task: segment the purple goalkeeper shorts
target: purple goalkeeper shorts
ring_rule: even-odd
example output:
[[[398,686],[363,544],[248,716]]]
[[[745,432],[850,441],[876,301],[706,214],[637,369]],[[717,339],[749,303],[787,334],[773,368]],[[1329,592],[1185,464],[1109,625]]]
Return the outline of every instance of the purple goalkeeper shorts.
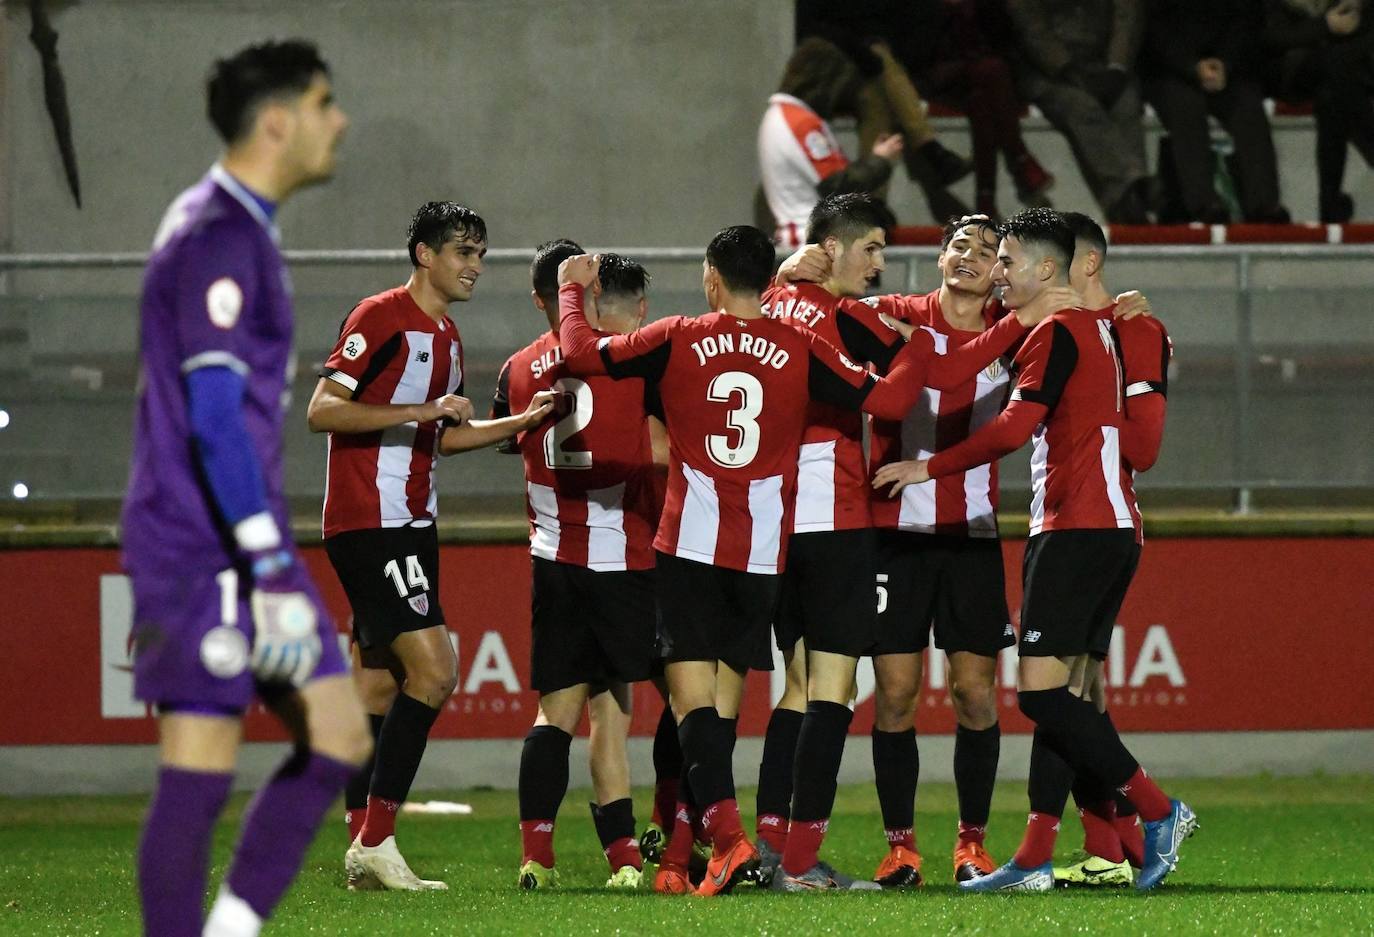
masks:
[[[205,712],[242,712],[248,708],[258,688],[248,664],[254,632],[248,593],[233,570],[221,572],[166,570],[155,576],[143,571],[130,570],[134,603],[134,621],[131,635],[136,698],[168,709]],[[342,653],[335,625],[308,576],[301,576],[315,607],[322,652],[312,679],[349,672],[349,667]]]

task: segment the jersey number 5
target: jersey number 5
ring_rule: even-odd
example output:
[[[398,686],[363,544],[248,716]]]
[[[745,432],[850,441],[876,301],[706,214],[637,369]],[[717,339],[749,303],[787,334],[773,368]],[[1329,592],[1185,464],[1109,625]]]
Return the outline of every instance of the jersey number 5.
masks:
[[[760,442],[760,427],[756,420],[762,411],[764,403],[764,388],[756,376],[745,372],[730,371],[719,374],[712,380],[707,393],[708,399],[715,402],[731,403],[739,394],[739,406],[727,413],[726,426],[735,432],[734,445],[729,435],[713,434],[706,437],[707,455],[718,465],[728,468],[738,468],[749,465],[757,455]]]
[[[593,396],[591,388],[586,382],[572,378],[560,378],[551,388],[572,399],[569,412],[558,420],[543,436],[543,447],[546,466],[553,470],[565,469],[578,470],[591,469],[593,464],[591,451],[566,450],[565,445],[570,438],[583,431],[591,422],[593,411]]]

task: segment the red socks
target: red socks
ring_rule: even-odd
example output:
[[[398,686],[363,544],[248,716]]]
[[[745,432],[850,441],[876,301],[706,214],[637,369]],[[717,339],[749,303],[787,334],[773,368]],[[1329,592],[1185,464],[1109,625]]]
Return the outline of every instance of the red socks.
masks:
[[[691,858],[694,840],[690,810],[686,804],[679,802],[676,806],[674,820],[662,861],[662,865],[686,870]]]
[[[1118,788],[1119,792],[1132,802],[1138,811],[1141,819],[1147,822],[1156,822],[1168,816],[1171,810],[1170,800],[1148,775],[1142,767],[1138,767],[1135,773],[1126,783]]]
[[[524,820],[519,823],[520,828],[523,854],[522,863],[532,860],[547,868],[553,868],[555,860],[553,846],[554,820]]]
[[[702,811],[701,820],[703,830],[713,847],[714,853],[717,857],[723,855],[741,839],[746,838],[741,822],[736,800],[731,797],[709,805]]]
[[[655,787],[653,812],[651,820],[666,832],[670,833],[673,825],[679,785],[679,778],[662,778],[656,782]]]
[[[345,821],[347,826],[350,845],[361,833],[363,827],[366,813],[365,809],[351,809],[345,811]]]
[[[371,847],[377,846],[388,837],[394,835],[397,814],[401,806],[400,802],[369,796],[365,815],[359,832],[364,846]]]
[[[1116,816],[1114,820],[1114,827],[1117,833],[1124,856],[1135,867],[1140,869],[1143,865],[1143,855],[1144,847],[1143,828],[1139,823],[1136,815],[1132,814],[1128,816]]]
[[[886,829],[885,834],[890,849],[899,846],[915,852],[916,846],[913,826],[899,829]]]
[[[792,821],[789,827],[782,859],[782,867],[789,874],[794,876],[801,875],[817,864],[819,849],[828,828],[828,819],[813,821]]]
[[[758,816],[756,823],[756,839],[765,842],[776,852],[783,853],[788,837],[788,820],[776,814],[763,814]]]
[[[613,872],[625,866],[632,866],[637,869],[642,869],[642,861],[637,842],[633,837],[624,837],[614,841],[605,847],[603,851]]]
[[[1016,864],[1023,869],[1031,869],[1049,862],[1052,857],[1055,843],[1060,826],[1060,818],[1042,813],[1031,813],[1028,817],[1028,823],[1022,843],[1013,858]]]
[[[1110,801],[1079,806],[1079,816],[1084,828],[1084,849],[1091,855],[1116,863],[1123,862],[1122,843],[1115,826],[1115,803]]]
[[[975,825],[966,823],[961,820],[958,825],[958,833],[957,837],[958,845],[975,844],[981,845],[985,842],[986,825]]]

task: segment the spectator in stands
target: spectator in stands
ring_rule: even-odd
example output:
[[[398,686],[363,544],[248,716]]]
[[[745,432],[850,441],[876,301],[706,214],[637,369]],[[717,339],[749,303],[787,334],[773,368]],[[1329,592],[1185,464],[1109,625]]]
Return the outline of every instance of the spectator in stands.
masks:
[[[1023,91],[1068,140],[1082,174],[1110,223],[1147,224],[1151,182],[1147,168],[1139,87],[1132,71],[1144,32],[1144,0],[1007,0],[1009,14],[1017,33],[1021,59],[1018,70]]]
[[[928,118],[928,107],[904,68],[881,38],[886,22],[874,15],[873,3],[838,5],[831,0],[798,0],[796,11],[796,40],[798,44],[815,35],[840,47],[863,76],[855,101],[860,151],[867,151],[878,138],[893,131],[902,133],[905,143],[903,159],[909,178],[921,188],[933,218],[937,223],[969,213],[968,206],[949,192],[948,187],[973,171],[973,161],[949,151],[939,142]]]
[[[867,5],[880,10],[884,26],[883,35],[918,87],[932,102],[964,111],[969,120],[975,168],[976,210],[997,218],[997,156],[1001,154],[1021,202],[1029,206],[1049,206],[1046,194],[1055,180],[1030,154],[1022,139],[1019,122],[1023,107],[1016,90],[1010,65],[1001,51],[1015,45],[1001,0],[869,0]]]
[[[852,113],[856,94],[861,81],[857,67],[835,44],[813,36],[797,46],[787,65],[778,93],[772,95],[759,129],[758,148],[764,194],[775,223],[775,242],[792,250],[802,244],[810,211],[823,195],[857,191],[876,193],[885,186],[891,175],[893,162],[901,158],[904,142],[900,133],[878,136],[867,155],[851,163],[842,152],[827,121],[837,112]]]
[[[1275,151],[1264,106],[1260,76],[1261,6],[1248,0],[1148,0],[1145,46],[1140,61],[1145,94],[1170,136],[1172,162],[1188,220],[1221,223],[1231,221],[1229,210],[1213,186],[1214,160],[1207,114],[1215,116],[1233,139],[1235,154],[1233,165],[1237,194],[1245,222],[1287,223],[1291,218],[1280,202]]]
[[[1270,90],[1276,97],[1290,101],[1311,101],[1316,119],[1316,158],[1319,189],[1319,216],[1323,223],[1344,223],[1355,213],[1352,198],[1342,190],[1348,144],[1352,144],[1368,165],[1374,166],[1374,23],[1374,9],[1366,9],[1361,0],[1266,0],[1265,43],[1270,71]]]

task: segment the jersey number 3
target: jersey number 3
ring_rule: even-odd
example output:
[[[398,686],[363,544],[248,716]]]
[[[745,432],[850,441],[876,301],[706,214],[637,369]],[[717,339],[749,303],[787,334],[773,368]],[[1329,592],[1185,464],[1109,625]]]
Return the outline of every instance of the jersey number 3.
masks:
[[[591,421],[593,413],[593,396],[591,388],[586,382],[572,378],[561,378],[554,383],[552,389],[559,392],[565,401],[570,398],[571,408],[543,436],[543,447],[546,466],[552,470],[583,470],[592,468],[593,460],[591,451],[567,450],[565,446],[569,439],[586,429]]]
[[[734,431],[734,435],[714,434],[706,436],[707,455],[718,465],[728,468],[739,468],[749,465],[757,455],[760,443],[760,428],[756,418],[761,414],[764,403],[764,388],[756,376],[745,372],[730,371],[719,374],[711,381],[707,393],[708,399],[715,402],[732,403],[738,393],[739,406],[728,413],[726,419],[727,428]]]

